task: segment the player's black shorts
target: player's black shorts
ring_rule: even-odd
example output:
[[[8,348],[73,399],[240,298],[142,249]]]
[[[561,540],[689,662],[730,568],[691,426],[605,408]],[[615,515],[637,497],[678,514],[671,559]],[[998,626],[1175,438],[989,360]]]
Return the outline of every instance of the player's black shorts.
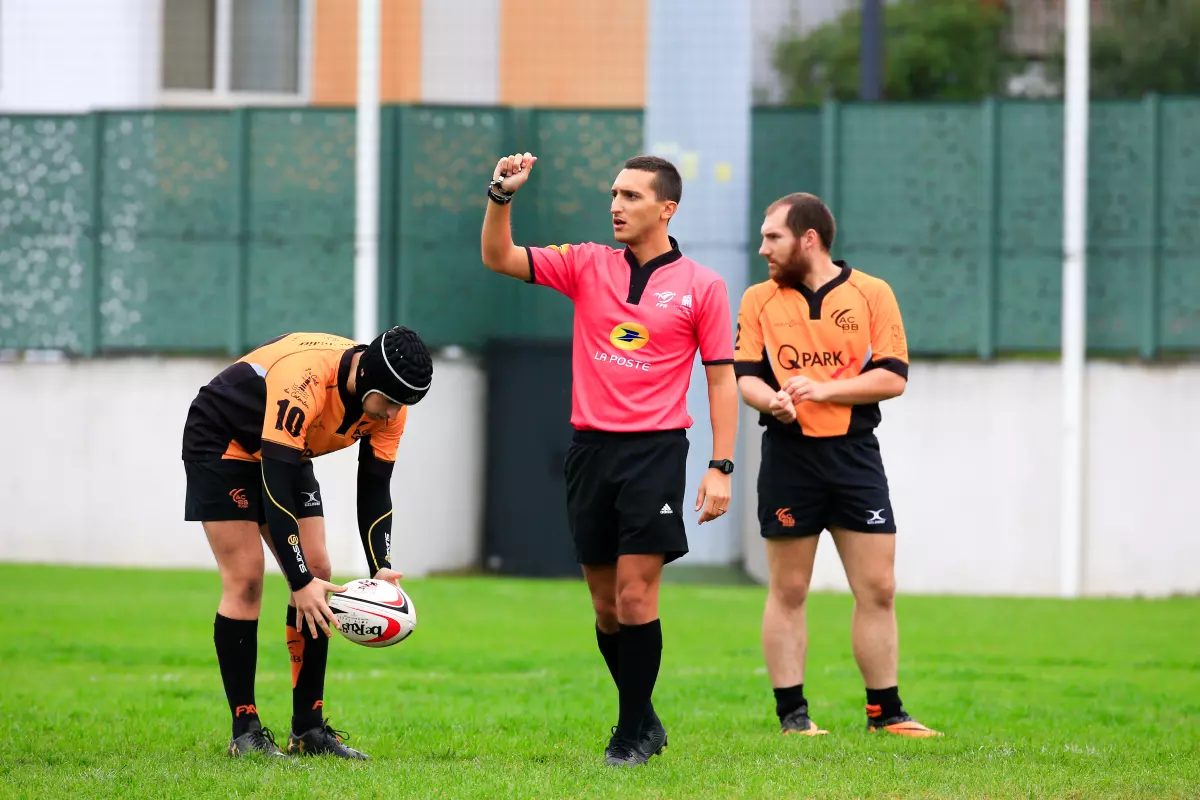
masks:
[[[261,525],[266,523],[261,467],[259,463],[236,460],[184,461],[186,475],[185,520],[206,522],[247,520]],[[318,517],[323,516],[322,498],[311,460],[302,462],[295,485],[294,506],[297,518]]]
[[[840,528],[857,532],[892,534],[896,532],[888,485],[877,438],[873,432],[825,439],[782,436],[766,431],[762,438],[762,460],[757,482],[760,531],[763,537],[800,537],[818,535],[825,529]]]
[[[579,564],[613,564],[621,554],[662,554],[666,564],[688,553],[687,538],[682,514],[686,483],[686,465],[689,443],[683,429],[640,433],[576,431],[564,463],[569,521]]]

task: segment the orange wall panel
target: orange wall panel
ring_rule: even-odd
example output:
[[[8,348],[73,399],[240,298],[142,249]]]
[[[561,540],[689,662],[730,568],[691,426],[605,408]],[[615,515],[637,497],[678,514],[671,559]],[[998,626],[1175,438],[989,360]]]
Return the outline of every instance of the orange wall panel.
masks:
[[[415,102],[421,100],[421,51],[422,45],[421,0],[383,0],[381,50],[382,48],[381,95],[383,102]]]
[[[312,102],[316,105],[352,105],[356,102],[357,82],[357,30],[358,0],[317,0],[314,25]],[[382,0],[381,71],[381,101],[386,102],[412,102],[420,99],[421,25],[421,0]]]
[[[640,107],[644,104],[648,9],[646,0],[500,0],[500,103],[505,104],[543,106]]]
[[[357,36],[357,0],[317,0],[315,7],[312,82],[312,103],[317,104],[345,104],[354,102],[356,81]]]

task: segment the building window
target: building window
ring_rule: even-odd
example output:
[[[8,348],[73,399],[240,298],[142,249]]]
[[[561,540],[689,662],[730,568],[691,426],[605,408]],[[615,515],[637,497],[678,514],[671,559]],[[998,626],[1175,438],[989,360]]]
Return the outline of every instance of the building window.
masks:
[[[165,0],[163,19],[162,86],[168,90],[213,90],[215,76],[216,0]]]
[[[300,90],[300,55],[301,17],[300,0],[239,0],[233,4],[231,88],[235,91],[248,91],[298,94]]]
[[[185,104],[210,103],[216,100],[231,104],[242,102],[294,102],[306,96],[312,0],[163,0],[163,22],[161,76],[164,102]]]

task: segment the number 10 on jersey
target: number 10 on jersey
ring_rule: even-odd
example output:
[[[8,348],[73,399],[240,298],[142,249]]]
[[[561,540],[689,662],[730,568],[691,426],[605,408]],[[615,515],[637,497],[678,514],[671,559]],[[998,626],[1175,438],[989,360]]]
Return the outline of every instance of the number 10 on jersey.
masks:
[[[275,426],[276,430],[285,430],[292,438],[299,438],[305,422],[305,415],[303,410],[297,406],[292,406],[289,411],[290,400],[285,399],[277,401],[278,411]]]

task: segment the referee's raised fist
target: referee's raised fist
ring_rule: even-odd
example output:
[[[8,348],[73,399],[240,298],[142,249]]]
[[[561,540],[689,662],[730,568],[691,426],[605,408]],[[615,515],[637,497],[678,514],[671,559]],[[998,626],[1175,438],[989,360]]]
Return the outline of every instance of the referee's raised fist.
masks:
[[[501,188],[505,191],[511,193],[520,188],[526,181],[534,164],[537,160],[536,156],[527,152],[523,154],[516,154],[502,158],[498,162],[493,176],[493,180],[501,180]]]

